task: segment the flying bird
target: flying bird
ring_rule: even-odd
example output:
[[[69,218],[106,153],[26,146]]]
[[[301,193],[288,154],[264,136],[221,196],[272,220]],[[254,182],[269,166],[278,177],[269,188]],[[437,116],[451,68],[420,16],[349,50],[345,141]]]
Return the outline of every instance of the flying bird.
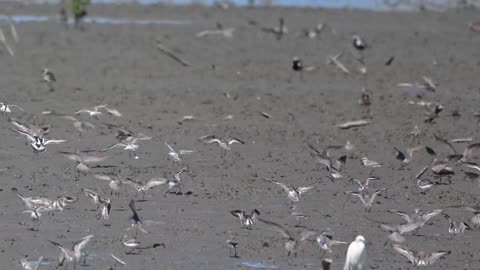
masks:
[[[130,218],[130,219],[132,223],[132,227],[130,229],[134,228],[135,230],[135,238],[139,230],[145,234],[149,233],[143,227],[143,223],[140,218],[138,214],[135,206],[135,202],[134,200],[130,200],[129,205],[130,210],[132,211],[132,215]]]
[[[114,191],[118,193],[123,182],[121,178],[118,175],[114,174],[93,174],[94,178],[99,179],[97,180],[109,181],[109,186],[112,190],[112,195]]]
[[[418,146],[407,148],[405,154],[397,148],[395,146],[394,148],[396,152],[396,159],[401,161],[404,163],[408,163],[412,161],[414,152],[425,148],[426,147],[422,145],[418,145]]]
[[[356,197],[359,198],[363,205],[365,209],[365,211],[369,212],[371,209],[374,199],[381,193],[386,190],[386,188],[382,188],[384,189],[377,190],[371,194],[370,194],[367,192],[362,192],[346,191],[345,194],[348,194]]]
[[[13,104],[9,104],[5,102],[0,102],[0,112],[1,112],[5,115],[6,115],[12,112],[11,108],[15,108],[23,112],[24,110],[20,107],[18,106]]]
[[[103,198],[97,193],[91,190],[84,188],[82,188],[83,191],[85,195],[86,196],[90,199],[97,208],[98,209],[100,209],[100,213],[99,213],[98,217],[102,217],[105,219],[109,219],[109,216],[111,208],[111,202],[110,198]]]
[[[22,266],[23,269],[28,270],[38,270],[43,260],[43,256],[42,256],[36,261],[31,261],[24,258],[25,259],[20,260],[20,262]]]
[[[123,181],[123,182],[133,187],[138,191],[136,192],[143,192],[148,190],[156,186],[159,186],[167,183],[168,180],[164,178],[152,178],[145,182],[143,182],[139,180],[133,180],[128,178],[124,180]]]
[[[393,249],[403,256],[407,258],[414,266],[426,266],[430,265],[434,263],[440,258],[451,253],[450,251],[427,252],[410,250],[407,248],[403,246],[397,244],[393,244]]]
[[[168,154],[173,160],[177,162],[181,162],[180,155],[182,155],[194,153],[194,151],[190,150],[179,150],[178,152],[173,149],[173,147],[166,142],[164,140],[164,143],[167,147],[169,149],[169,153]]]
[[[285,243],[284,246],[288,253],[287,256],[290,256],[291,253],[294,253],[296,256],[296,250],[298,245],[303,242],[307,240],[309,238],[317,234],[317,232],[310,230],[306,230],[302,232],[301,233],[297,240],[292,235],[292,234],[280,225],[276,223],[266,220],[259,218],[258,219],[258,220],[270,227],[272,229],[280,233],[283,238],[285,239]]]
[[[95,235],[89,235],[84,237],[73,245],[72,249],[68,249],[57,243],[52,241],[48,241],[57,247],[61,250],[61,253],[59,259],[59,266],[63,265],[65,261],[74,263],[74,269],[77,263],[79,262],[82,255],[82,249],[84,249],[87,244],[94,236]]]
[[[325,231],[318,233],[315,237],[315,241],[316,241],[319,247],[323,252],[327,252],[332,253],[331,247],[336,245],[340,245],[347,244],[347,242],[333,240],[333,236],[326,231]]]
[[[245,144],[245,142],[237,138],[230,138],[224,141],[212,135],[206,135],[208,136],[203,136],[199,138],[205,143],[209,144],[214,143],[218,143],[218,144],[222,149],[227,150],[231,150],[230,144],[231,145],[234,143]]]
[[[244,210],[234,210],[230,212],[233,216],[237,217],[245,228],[250,229],[251,229],[254,224],[256,223],[258,215],[260,215],[260,213],[257,209],[253,209],[250,215],[246,214]]]
[[[104,157],[93,155],[83,154],[85,153],[79,152],[65,152],[61,151],[60,153],[69,159],[76,162],[77,163],[76,168],[79,172],[86,173],[90,171],[90,167],[86,164],[90,163],[94,163],[101,162],[107,159],[109,157]]]
[[[32,125],[27,125],[15,120],[11,119],[9,120],[13,125],[17,127],[17,129],[9,129],[12,131],[22,135],[26,136],[27,140],[30,144],[35,154],[42,152],[46,150],[46,145],[51,144],[57,144],[61,143],[66,142],[66,140],[44,139],[44,135],[48,134],[50,128],[46,127],[39,127]]]
[[[358,184],[358,192],[364,192],[368,190],[369,185],[370,181],[374,180],[378,180],[381,178],[374,176],[370,176],[366,178],[366,179],[363,183],[359,180],[354,178],[351,180]]]
[[[298,188],[294,187],[287,186],[286,184],[279,182],[271,180],[265,178],[261,178],[265,181],[278,185],[284,189],[287,193],[288,198],[294,202],[298,202],[299,201],[302,194],[308,191],[313,188],[315,188],[313,186],[299,187]]]
[[[471,218],[471,222],[476,226],[479,226],[480,224],[480,206],[459,205],[454,205],[452,206],[447,206],[447,208],[461,208],[464,210],[468,211],[473,212],[474,216]]]
[[[470,226],[467,223],[459,221],[455,221],[451,219],[449,215],[445,214],[444,213],[444,217],[449,221],[449,230],[448,228],[449,233],[456,234],[463,234],[465,230],[471,230]]]
[[[137,136],[132,136],[134,135],[127,136],[120,142],[101,150],[101,152],[104,152],[113,149],[117,147],[124,147],[124,150],[129,151],[129,155],[131,156],[133,152],[134,159],[135,158],[136,159],[140,158],[136,155],[136,151],[139,147],[140,146],[136,143],[139,141],[152,139],[152,137],[149,137],[142,134],[138,134]],[[118,134],[117,137],[119,136]]]

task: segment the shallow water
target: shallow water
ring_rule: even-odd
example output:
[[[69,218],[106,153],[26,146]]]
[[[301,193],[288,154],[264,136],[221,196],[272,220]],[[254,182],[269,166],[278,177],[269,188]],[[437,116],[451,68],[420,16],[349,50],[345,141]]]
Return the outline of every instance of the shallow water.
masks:
[[[251,268],[262,269],[280,269],[280,267],[276,265],[263,263],[261,262],[242,262],[241,265],[246,266]]]
[[[398,4],[399,0],[269,0],[252,0],[261,5],[265,3],[277,6],[315,7],[332,8],[350,8],[376,10],[389,10],[393,9],[398,10],[416,10],[423,4],[438,7],[445,7],[449,5],[451,1],[447,0],[418,0],[404,1],[409,3]],[[189,4],[199,4],[211,5],[217,2],[224,2],[220,0],[92,0],[92,3],[96,3],[107,4],[112,3],[116,4],[121,3],[134,3],[146,5],[162,3],[182,5]],[[248,5],[250,1],[248,0],[228,0],[237,5]],[[40,3],[58,3],[58,0],[29,0],[29,2]],[[19,2],[14,0],[8,0],[11,1]],[[470,1],[466,1],[474,3],[474,1]]]
[[[181,20],[159,19],[139,19],[125,18],[121,18],[99,17],[91,16],[86,18],[82,21],[86,23],[107,24],[111,24],[115,25],[122,24],[133,24],[146,25],[150,24],[173,25],[182,25],[191,24],[192,22],[188,20]],[[29,15],[16,15],[8,16],[0,14],[0,20],[7,20],[9,19],[17,23],[26,22],[36,22],[57,21],[59,17],[53,16]],[[73,20],[69,20],[69,24],[73,24]]]

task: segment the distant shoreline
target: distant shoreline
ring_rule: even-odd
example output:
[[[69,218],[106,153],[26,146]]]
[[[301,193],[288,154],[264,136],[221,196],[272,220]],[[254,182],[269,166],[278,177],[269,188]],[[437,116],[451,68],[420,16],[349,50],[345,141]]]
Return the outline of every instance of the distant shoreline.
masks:
[[[377,0],[339,0],[335,1],[327,0],[303,0],[299,1],[293,0],[262,0],[256,2],[255,7],[259,8],[270,7],[295,8],[324,9],[337,9],[377,11],[385,12],[392,11],[420,11],[424,10],[431,11],[445,11],[449,9],[462,8],[480,8],[480,3],[476,2],[464,4],[459,1],[459,3],[450,3],[446,0],[439,0],[434,3],[422,0],[412,1],[412,3],[395,4],[389,5]],[[230,8],[231,7],[248,7],[248,0],[218,1],[220,0],[118,0],[92,0],[92,5],[96,6],[100,5],[132,5],[147,6],[154,5],[177,6],[203,6],[205,7],[218,6]],[[0,3],[0,6],[12,4],[19,5],[57,5],[61,2],[58,0],[41,0],[19,1],[7,0]]]

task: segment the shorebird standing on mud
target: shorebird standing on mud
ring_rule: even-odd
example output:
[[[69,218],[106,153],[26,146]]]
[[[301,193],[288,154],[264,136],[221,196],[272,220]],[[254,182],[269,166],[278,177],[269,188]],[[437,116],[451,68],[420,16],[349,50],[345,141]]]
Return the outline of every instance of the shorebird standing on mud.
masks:
[[[56,82],[56,78],[53,72],[48,69],[49,68],[44,68],[42,71],[42,81],[47,84],[48,87],[51,92],[55,91],[54,84]]]

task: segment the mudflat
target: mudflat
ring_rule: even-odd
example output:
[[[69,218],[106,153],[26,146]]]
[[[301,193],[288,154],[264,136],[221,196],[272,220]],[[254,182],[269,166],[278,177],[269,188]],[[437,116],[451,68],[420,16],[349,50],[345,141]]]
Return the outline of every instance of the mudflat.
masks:
[[[432,147],[440,160],[452,152],[433,135],[448,139],[472,137],[471,143],[478,142],[478,118],[480,51],[480,34],[470,31],[466,25],[478,18],[478,11],[465,9],[443,12],[384,12],[263,7],[218,9],[195,6],[94,5],[89,10],[90,17],[177,20],[184,24],[83,24],[84,30],[66,28],[57,21],[16,23],[19,43],[11,42],[6,22],[2,27],[15,53],[13,58],[2,46],[0,70],[0,101],[21,106],[26,112],[15,111],[0,120],[2,144],[0,150],[1,185],[0,260],[3,269],[21,269],[20,260],[44,256],[45,262],[38,269],[55,269],[60,250],[47,240],[69,246],[86,235],[96,235],[84,248],[88,255],[86,263],[77,265],[79,269],[248,269],[252,267],[286,269],[320,269],[322,254],[315,242],[308,241],[299,245],[296,255],[287,256],[282,236],[259,221],[251,230],[245,229],[229,211],[258,209],[261,218],[281,224],[295,236],[306,228],[320,231],[329,230],[335,239],[350,242],[359,234],[366,237],[369,269],[414,269],[407,259],[393,250],[378,222],[401,224],[403,219],[386,211],[394,209],[411,214],[416,207],[426,210],[443,209],[452,219],[469,223],[473,230],[457,235],[448,234],[449,222],[441,215],[433,218],[415,235],[406,232],[404,245],[414,250],[452,252],[433,264],[435,269],[480,269],[479,233],[470,221],[473,213],[447,205],[478,205],[478,182],[466,178],[464,171],[475,171],[458,164],[451,164],[456,174],[439,177],[428,170],[420,180],[436,185],[424,191],[417,186],[415,175],[433,159],[426,151],[416,151],[412,162],[405,164],[396,159],[395,147],[401,150],[420,144]],[[75,162],[65,158],[58,151],[99,150],[116,143],[115,134],[122,127],[154,138],[140,142],[136,160],[120,147],[100,154],[109,157],[106,161],[92,165],[90,174],[77,172]],[[112,194],[106,181],[95,179],[92,174],[116,173],[123,178],[147,180],[154,177],[172,177],[184,167],[189,171],[181,175],[182,194],[168,193],[166,184],[138,194],[130,185],[122,185],[119,195]],[[8,116],[25,123],[50,126],[49,138],[66,139],[66,144],[48,144],[45,152],[34,155],[24,136],[12,132]],[[79,198],[61,212],[43,214],[38,221],[32,221],[17,193],[27,197],[42,196],[54,199],[61,195]],[[348,155],[341,179],[330,179],[330,173],[316,159],[307,143],[321,150],[330,145],[343,145],[347,140],[356,146],[354,151],[332,150],[332,156]],[[96,119],[86,115],[74,115],[79,119],[91,122],[95,127],[79,132],[67,118],[42,114],[45,110],[66,114],[105,103],[123,113],[121,118],[105,112]],[[132,198],[149,234],[138,232],[139,250],[123,246],[122,239],[131,225],[128,204]],[[344,192],[358,190],[351,178],[363,180],[370,175],[379,176],[369,186],[371,191],[386,188],[375,200],[368,213],[358,199]],[[10,14],[57,15],[59,6],[1,4]],[[98,211],[80,188],[91,189],[112,200],[110,219],[97,219]],[[296,203],[291,202],[282,188],[261,179],[265,178],[296,186],[314,186]],[[232,144],[230,151],[198,139],[206,135],[241,139],[246,144]],[[348,245],[339,245],[323,256],[333,259],[332,269],[342,269]],[[218,26],[236,28],[231,39],[216,34],[199,38],[195,34]],[[437,83],[435,92],[416,87],[398,87],[399,83],[423,83],[422,75],[431,78]],[[284,18],[289,32],[280,39],[261,28],[277,26],[279,17]],[[175,149],[195,150],[174,163],[163,140]],[[191,65],[183,66],[157,49],[158,41]],[[55,73],[54,92],[42,81],[41,70],[47,67]],[[302,59],[305,67],[314,66],[314,70],[298,73],[290,69],[294,55]],[[367,126],[345,129],[337,128],[337,124],[360,119],[371,121]],[[355,32],[370,45],[362,52],[356,51],[351,44]],[[326,26],[313,40],[304,36],[304,30],[320,23]],[[339,59],[349,70],[348,75],[327,61],[327,57],[343,53]],[[444,108],[432,122],[425,122],[425,111],[433,108],[440,103]],[[362,156],[380,162],[383,166],[372,170],[361,165]],[[363,88],[368,89],[371,105],[363,106],[358,103]],[[227,240],[238,242],[238,258],[230,257]],[[309,218],[297,221],[291,212],[303,212]],[[112,253],[127,263],[122,267],[110,257]],[[457,152],[462,153],[466,143],[453,143]],[[410,135],[416,125],[421,134]],[[421,106],[422,100],[432,105]]]

